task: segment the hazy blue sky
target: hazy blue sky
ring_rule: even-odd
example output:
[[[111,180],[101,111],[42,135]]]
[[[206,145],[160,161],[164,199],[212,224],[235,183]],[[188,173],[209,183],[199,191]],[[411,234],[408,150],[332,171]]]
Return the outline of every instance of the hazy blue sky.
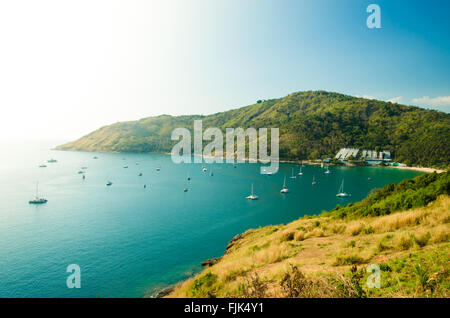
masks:
[[[322,89],[356,95],[450,111],[450,1],[405,1],[311,0],[260,0],[100,1],[0,1],[0,137],[24,136],[73,139],[106,124],[161,114],[208,114],[250,104],[259,99],[281,97],[295,91]],[[368,29],[366,7],[374,2],[381,7],[381,29]]]

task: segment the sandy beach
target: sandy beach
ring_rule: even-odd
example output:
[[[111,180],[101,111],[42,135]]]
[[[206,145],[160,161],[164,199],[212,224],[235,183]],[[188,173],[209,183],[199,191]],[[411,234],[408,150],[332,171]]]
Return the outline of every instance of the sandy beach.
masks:
[[[439,169],[424,167],[418,167],[400,166],[386,166],[387,168],[391,168],[409,170],[413,170],[420,171],[428,173],[434,173],[432,172],[441,173],[446,171],[444,170]]]

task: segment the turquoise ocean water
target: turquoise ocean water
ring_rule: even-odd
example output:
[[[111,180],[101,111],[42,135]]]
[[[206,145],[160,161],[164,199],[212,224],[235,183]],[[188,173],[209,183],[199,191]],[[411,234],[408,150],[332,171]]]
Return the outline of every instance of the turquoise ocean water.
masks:
[[[2,163],[0,170],[0,297],[142,297],[191,276],[201,270],[200,262],[208,258],[221,256],[228,241],[235,235],[248,229],[271,224],[287,223],[306,214],[316,214],[344,203],[361,200],[374,188],[419,175],[419,172],[375,167],[331,167],[328,176],[321,167],[307,166],[303,168],[304,175],[290,180],[292,166],[298,173],[298,165],[282,164],[278,173],[272,177],[259,174],[260,164],[240,164],[235,168],[229,164],[205,165],[209,171],[202,172],[202,164],[173,164],[169,155],[159,154],[115,154],[55,151],[49,149],[56,144],[34,143],[2,144]],[[69,264],[78,264],[81,269],[81,289],[68,289],[66,285],[66,269]],[[49,200],[46,205],[32,206],[27,203],[34,195],[37,180],[41,194]],[[344,177],[346,191],[352,194],[352,198],[340,199],[335,196]],[[250,201],[244,199],[250,192],[251,182],[260,200]],[[290,193],[282,196],[280,192],[285,174]],[[51,158],[57,159],[58,163],[46,163],[48,168],[37,168]],[[77,172],[87,166],[85,181]],[[111,187],[104,186],[108,179],[114,183]],[[312,187],[313,174],[318,183]],[[214,176],[209,175],[213,165]],[[187,185],[189,192],[182,191]],[[187,181],[188,172],[192,180]]]

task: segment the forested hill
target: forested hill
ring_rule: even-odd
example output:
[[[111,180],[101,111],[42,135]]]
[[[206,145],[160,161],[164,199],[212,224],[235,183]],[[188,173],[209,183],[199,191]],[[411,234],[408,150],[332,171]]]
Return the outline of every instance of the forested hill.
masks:
[[[116,152],[169,152],[176,142],[170,140],[171,131],[177,127],[193,128],[193,119],[203,119],[203,129],[209,127],[230,128],[265,127],[280,127],[280,158],[285,159],[311,159],[334,156],[340,147],[354,147],[372,149],[385,149],[391,151],[395,160],[413,165],[448,167],[450,156],[450,114],[387,102],[372,100],[323,91],[295,92],[282,98],[263,101],[244,107],[211,115],[173,116],[165,115],[146,118],[137,121],[121,122],[103,127],[75,141],[56,147],[62,150],[74,150]]]

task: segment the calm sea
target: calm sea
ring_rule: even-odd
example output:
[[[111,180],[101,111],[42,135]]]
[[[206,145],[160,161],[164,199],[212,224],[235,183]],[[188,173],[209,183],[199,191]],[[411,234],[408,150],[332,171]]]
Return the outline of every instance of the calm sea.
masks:
[[[259,174],[260,164],[240,164],[236,166],[225,164],[204,165],[209,169],[203,173],[201,164],[173,164],[170,156],[155,154],[116,154],[50,151],[54,143],[2,143],[2,163],[0,170],[0,297],[142,297],[191,276],[201,270],[200,262],[208,258],[221,256],[227,243],[233,236],[250,228],[290,222],[306,214],[316,214],[344,203],[363,199],[371,189],[419,175],[419,172],[375,167],[330,167],[331,174],[325,174],[321,167],[303,166],[303,175],[291,180],[291,167],[298,173],[298,165],[282,164],[277,175],[267,176]],[[68,264],[78,264],[81,269],[81,289],[68,289],[66,284]],[[32,206],[27,202],[34,197],[37,180],[40,194],[49,200],[46,205]],[[340,199],[335,196],[344,177],[346,191],[352,194],[351,198]],[[252,182],[259,200],[249,201],[244,198],[249,194]],[[285,174],[290,193],[282,196],[280,192]],[[77,173],[85,166],[85,180]],[[50,158],[58,159],[58,163],[47,163]],[[111,187],[104,186],[108,180],[114,182]],[[311,183],[314,175],[317,183],[314,187]],[[209,176],[212,167],[215,176]],[[38,168],[42,163],[48,168]],[[187,173],[192,179],[187,182]],[[188,193],[182,190],[188,186]]]

